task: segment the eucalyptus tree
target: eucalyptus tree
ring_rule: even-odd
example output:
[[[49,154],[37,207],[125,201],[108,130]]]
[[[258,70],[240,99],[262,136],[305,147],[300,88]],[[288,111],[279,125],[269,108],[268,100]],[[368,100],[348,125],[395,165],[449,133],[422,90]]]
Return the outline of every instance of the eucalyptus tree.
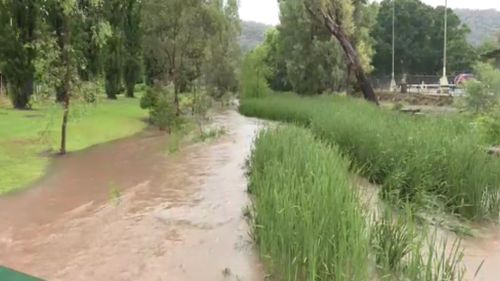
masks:
[[[179,102],[179,93],[185,89],[186,85],[193,81],[201,75],[201,68],[205,53],[207,35],[206,30],[207,22],[210,18],[207,12],[207,3],[203,0],[144,0],[142,9],[143,45],[148,77],[149,82],[161,83],[170,82],[174,84],[174,101],[178,114],[180,113]]]
[[[312,19],[317,21],[333,36],[337,39],[345,55],[347,62],[356,78],[358,86],[361,90],[365,99],[378,105],[378,101],[371,84],[366,74],[366,67],[363,66],[363,60],[360,45],[356,46],[354,38],[357,28],[354,16],[355,4],[353,0],[303,0],[306,9]]]
[[[281,23],[277,28],[277,33],[272,33],[268,34],[265,44],[270,44],[271,49],[267,60],[273,64],[277,69],[276,74],[279,75],[280,68],[285,67],[286,71],[287,80],[293,90],[300,94],[319,94],[327,90],[333,90],[345,85],[344,79],[347,68],[338,44],[332,37],[328,31],[324,29],[320,22],[315,19],[310,17],[303,0],[282,0],[280,3],[280,17]],[[278,76],[272,80],[281,80]],[[273,40],[277,41],[275,44]]]
[[[238,13],[238,4],[237,0],[212,0],[208,9],[210,22],[208,24],[208,32],[210,36],[207,39],[205,54],[205,58],[203,64],[203,73],[206,87],[209,94],[213,97],[217,99],[221,98],[225,93],[236,90],[238,84],[236,70],[239,61],[240,51],[238,40],[240,33],[240,21]]]
[[[61,135],[60,154],[66,154],[67,124],[68,123],[71,99],[75,92],[75,86],[79,80],[78,67],[82,59],[82,56],[78,49],[77,42],[79,27],[85,16],[85,9],[90,8],[98,9],[102,7],[102,0],[77,1],[73,0],[46,0],[43,7],[46,15],[46,20],[54,28],[54,32],[50,32],[47,36],[51,36],[56,38],[48,38],[45,40],[56,40],[59,49],[53,51],[58,52],[57,59],[53,62],[53,71],[59,74],[58,89],[58,96],[63,108],[63,115],[61,127]],[[94,31],[97,46],[102,46],[106,36],[102,34],[109,34],[109,28],[107,24],[101,22],[97,23],[90,29]]]
[[[377,24],[371,33],[376,41],[376,53],[374,57],[375,74],[387,74],[391,72],[392,42],[392,6],[395,5],[395,49],[395,67],[396,73],[418,74],[435,75],[441,71],[442,67],[443,49],[444,7],[435,8],[416,0],[385,0],[380,3],[377,18]],[[448,68],[452,73],[471,69],[476,57],[474,49],[467,41],[467,37],[470,32],[469,28],[462,23],[454,11],[450,9],[448,13],[448,63]]]
[[[39,1],[33,0],[0,0],[0,61],[2,61],[0,72],[7,78],[9,87],[10,98],[15,109],[27,109],[31,106],[29,102],[34,90],[34,81],[35,73],[34,60],[36,56],[35,46],[37,21],[39,16]]]
[[[105,87],[106,94],[109,99],[116,99],[118,94],[122,91],[123,59],[125,54],[124,49],[124,26],[126,18],[125,14],[128,1],[118,0],[103,0],[103,6],[105,17],[111,28],[112,33],[106,44],[105,51],[104,67]]]
[[[126,93],[127,97],[134,97],[135,86],[139,77],[141,70],[142,46],[142,35],[140,27],[142,3],[140,0],[127,0],[125,8],[124,33],[124,54],[125,56],[123,70],[123,78],[126,88]]]

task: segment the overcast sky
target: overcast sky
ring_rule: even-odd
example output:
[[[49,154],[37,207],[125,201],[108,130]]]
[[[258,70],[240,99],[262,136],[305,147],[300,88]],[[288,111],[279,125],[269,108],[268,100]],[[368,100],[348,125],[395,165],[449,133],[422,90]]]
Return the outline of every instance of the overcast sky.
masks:
[[[240,0],[240,18],[247,21],[255,21],[275,25],[279,23],[279,10],[277,0]],[[499,10],[500,10],[500,0],[448,0],[448,5],[453,8],[487,9],[493,8]],[[423,2],[434,6],[439,5],[444,5],[444,0],[423,0]]]

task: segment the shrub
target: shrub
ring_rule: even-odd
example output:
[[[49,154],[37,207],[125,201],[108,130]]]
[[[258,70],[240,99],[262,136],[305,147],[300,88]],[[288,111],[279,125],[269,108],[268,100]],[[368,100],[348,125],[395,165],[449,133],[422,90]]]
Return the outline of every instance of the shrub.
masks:
[[[466,83],[466,90],[465,105],[466,109],[476,114],[493,110],[500,102],[500,70],[496,70],[492,65],[481,63],[476,66],[476,75],[478,80],[473,80]]]
[[[150,122],[161,130],[165,130],[170,133],[175,125],[177,125],[178,119],[176,115],[176,108],[174,102],[174,97],[168,89],[158,87],[147,89],[146,93],[141,97],[140,104],[141,108],[145,109],[149,109],[150,113]]]
[[[240,84],[241,97],[250,98],[263,97],[269,94],[271,90],[270,89],[267,80],[267,78],[270,73],[269,67],[265,64],[264,60],[266,56],[267,52],[266,48],[261,46],[255,49],[248,54],[244,58],[241,75],[241,86]]]
[[[177,117],[176,116],[176,109],[175,105],[173,101],[173,96],[167,92],[162,92],[158,97],[156,104],[151,108],[150,113],[151,122],[161,130],[165,130],[170,133],[176,124]]]
[[[158,92],[160,91],[158,88],[154,90],[151,88],[147,88],[145,93],[141,98],[140,103],[140,107],[143,109],[150,109],[157,103],[158,99]]]

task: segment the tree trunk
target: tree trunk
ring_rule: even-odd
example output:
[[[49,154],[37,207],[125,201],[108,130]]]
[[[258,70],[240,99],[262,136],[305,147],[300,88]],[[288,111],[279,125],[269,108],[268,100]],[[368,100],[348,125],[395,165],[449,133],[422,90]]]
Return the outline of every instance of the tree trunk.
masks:
[[[135,93],[135,85],[127,85],[126,97],[131,98],[135,98],[134,91]]]
[[[62,61],[65,68],[65,72],[64,77],[62,83],[62,89],[61,94],[63,98],[63,119],[61,129],[61,139],[60,154],[62,155],[66,154],[67,125],[68,120],[69,116],[70,103],[71,85],[71,68],[70,45],[70,41],[71,37],[70,30],[68,24],[68,16],[64,14],[63,19],[63,51],[62,55],[63,61]]]
[[[63,116],[63,120],[61,130],[61,141],[60,154],[62,155],[66,154],[66,142],[67,128],[67,124],[69,113],[69,102],[70,104],[69,98],[66,98],[66,99],[63,104],[64,108]]]
[[[175,90],[174,91],[174,103],[176,107],[176,116],[180,116],[180,111],[179,94],[179,87],[176,82],[174,86]]]
[[[371,84],[364,71],[360,61],[358,53],[340,24],[337,23],[331,15],[324,11],[320,11],[323,22],[325,26],[328,30],[339,42],[347,58],[349,64],[356,77],[359,86],[363,93],[364,98],[368,101],[372,102],[377,105],[379,105],[377,97],[375,94]],[[317,15],[309,8],[311,7],[305,6],[309,12],[313,17],[317,18]]]

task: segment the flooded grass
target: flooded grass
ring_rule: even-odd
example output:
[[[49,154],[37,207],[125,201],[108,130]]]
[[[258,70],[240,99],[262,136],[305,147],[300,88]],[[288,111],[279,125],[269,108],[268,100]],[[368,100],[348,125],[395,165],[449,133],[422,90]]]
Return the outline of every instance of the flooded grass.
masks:
[[[374,213],[363,209],[359,195],[354,187],[348,170],[349,164],[336,147],[316,139],[308,130],[295,127],[282,127],[263,132],[256,141],[249,167],[249,190],[253,197],[252,214],[250,218],[254,227],[253,236],[258,245],[261,256],[274,280],[462,280],[460,243],[450,245],[445,241],[439,242],[436,236],[428,235],[426,231],[416,227],[410,214],[403,219],[395,220],[389,215],[377,217]]]
[[[50,162],[49,158],[39,154],[47,151],[56,150],[59,143],[61,108],[55,105],[51,106],[43,105],[32,111],[20,111],[4,108],[0,108],[0,146],[0,162],[3,166],[0,170],[0,195],[6,193],[21,189],[41,177]],[[68,129],[68,147],[69,151],[81,150],[97,144],[106,142],[132,135],[144,129],[148,125],[141,120],[147,116],[147,112],[140,109],[138,99],[131,99],[121,98],[116,101],[103,100],[95,106],[73,107],[72,114]]]
[[[419,210],[426,209],[434,211],[439,210],[462,218],[482,220],[499,218],[500,160],[485,153],[484,148],[487,144],[474,130],[466,118],[458,116],[432,118],[407,116],[396,112],[385,111],[362,101],[339,97],[303,98],[291,95],[277,95],[266,98],[242,100],[240,110],[244,115],[299,124],[310,128],[315,135],[331,144],[338,145],[341,151],[352,160],[354,167],[361,167],[361,174],[373,182],[382,185],[382,194],[384,198],[403,206],[410,202]]]

